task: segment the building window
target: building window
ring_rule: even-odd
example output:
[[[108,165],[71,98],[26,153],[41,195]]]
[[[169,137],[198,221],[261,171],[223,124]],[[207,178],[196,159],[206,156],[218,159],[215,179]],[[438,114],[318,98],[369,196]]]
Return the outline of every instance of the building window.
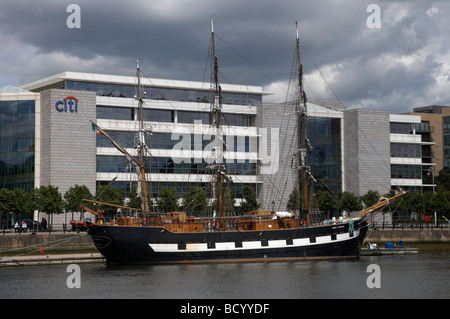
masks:
[[[390,125],[390,133],[399,134],[413,134],[414,124],[406,123],[401,123],[391,122]]]
[[[113,107],[101,106],[97,106],[96,109],[96,115],[97,119],[102,119],[123,120],[134,120],[134,116],[135,110],[134,108],[127,108]]]
[[[20,100],[18,101],[0,101],[0,188],[6,188],[10,189],[19,188],[29,191],[34,188],[35,129],[35,100]]]
[[[416,158],[421,158],[421,145],[413,144],[390,143],[391,153],[391,157]]]
[[[145,121],[160,122],[169,122],[173,123],[174,121],[174,111],[172,110],[168,110],[148,109],[144,109],[143,112],[143,120]],[[140,113],[137,109],[138,119],[140,119]]]
[[[400,165],[392,164],[391,167],[391,178],[406,179],[421,179],[422,177],[422,170],[421,166],[415,165]]]
[[[341,120],[337,118],[311,117],[307,123],[308,134],[313,151],[310,157],[310,163],[313,176],[317,179],[322,179],[335,194],[342,190],[342,179],[341,175],[342,171],[341,156]],[[317,188],[323,187],[318,183]]]
[[[210,117],[210,113],[206,112],[202,112],[184,111],[177,111],[177,119],[178,123],[194,123],[209,124]]]

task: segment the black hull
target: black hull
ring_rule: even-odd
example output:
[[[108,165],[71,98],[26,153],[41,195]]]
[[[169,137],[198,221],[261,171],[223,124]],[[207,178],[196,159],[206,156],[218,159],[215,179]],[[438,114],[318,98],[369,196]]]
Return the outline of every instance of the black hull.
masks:
[[[173,233],[162,227],[136,227],[101,225],[90,226],[88,231],[93,240],[96,247],[109,263],[117,264],[148,263],[231,262],[240,261],[244,262],[257,261],[324,259],[358,258],[361,246],[368,228],[367,222],[355,221],[353,231],[349,230],[348,223],[332,225],[293,229],[254,231],[236,231],[192,233]]]

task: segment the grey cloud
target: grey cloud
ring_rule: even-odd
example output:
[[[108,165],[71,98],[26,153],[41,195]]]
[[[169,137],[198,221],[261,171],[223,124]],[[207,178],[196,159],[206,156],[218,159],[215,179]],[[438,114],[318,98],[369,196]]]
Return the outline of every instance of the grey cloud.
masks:
[[[286,83],[289,78],[295,45],[295,21],[299,21],[302,52],[306,80],[316,72],[316,66],[325,75],[327,82],[348,107],[396,108],[401,103],[405,109],[428,96],[430,104],[439,98],[449,104],[447,95],[437,96],[436,83],[436,77],[448,74],[449,42],[447,17],[450,12],[450,5],[443,1],[376,1],[381,7],[381,29],[369,29],[366,24],[368,4],[375,1],[289,0],[226,0],[212,1],[206,0],[152,1],[136,0],[121,2],[78,0],[81,10],[81,29],[68,29],[65,24],[68,14],[65,7],[74,1],[55,1],[51,0],[33,1],[3,0],[0,12],[0,57],[0,86],[8,84],[16,85],[66,70],[120,74],[134,74],[134,60],[141,58],[146,76],[190,80],[203,80],[210,34],[209,23],[210,14],[214,14],[217,50],[221,68],[221,80],[227,82],[268,86],[273,82]],[[335,98],[333,92],[315,79],[313,83],[319,87],[312,88],[326,98]],[[404,59],[414,60],[414,65],[404,64]],[[325,71],[334,69],[333,77]]]

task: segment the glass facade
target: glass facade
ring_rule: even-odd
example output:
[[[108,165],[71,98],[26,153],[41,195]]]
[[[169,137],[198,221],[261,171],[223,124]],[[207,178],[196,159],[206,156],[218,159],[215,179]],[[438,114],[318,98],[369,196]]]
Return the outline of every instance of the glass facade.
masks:
[[[308,135],[313,151],[310,157],[310,163],[312,174],[317,179],[321,179],[336,195],[337,192],[342,190],[342,185],[341,142],[341,119],[337,118],[314,117],[310,117],[307,125]],[[320,188],[324,187],[318,182],[316,187]]]
[[[0,101],[0,188],[6,188],[10,189],[19,188],[29,191],[34,188],[34,172],[35,168],[34,164],[35,152],[35,100],[16,100],[14,101]]]
[[[211,174],[211,170],[207,167],[211,164],[205,162],[197,163],[188,162],[174,163],[173,159],[169,157],[149,157],[145,159],[144,164],[148,173],[171,174]],[[131,165],[127,165],[127,161],[125,157],[121,156],[97,155],[97,172],[112,172],[116,173],[123,172],[131,172],[135,170],[131,168]],[[233,163],[224,163],[227,173],[231,175],[254,175],[256,171],[256,163],[251,163],[247,160],[241,162],[234,159]]]
[[[195,90],[170,88],[152,87],[144,87],[143,90],[146,94],[146,98],[157,100],[165,100],[176,101],[193,102],[210,103],[212,100],[212,94],[211,90]],[[124,97],[129,98],[133,98],[137,93],[137,86],[120,84],[73,81],[66,80],[64,87],[65,89],[89,91],[95,91],[98,96]],[[222,104],[247,105],[255,105],[262,102],[262,95],[258,94],[236,93],[232,93],[222,92]]]
[[[143,109],[143,120],[153,122],[194,124],[199,122],[206,125],[210,124],[210,103],[213,99],[213,93],[209,90],[199,90],[175,88],[147,87],[142,88],[146,99],[175,101],[205,103],[204,111],[199,112],[179,110]],[[172,174],[201,174],[210,175],[211,171],[207,168],[209,164],[204,161],[200,163],[191,163],[191,161],[176,163],[170,157],[150,157],[146,159],[145,165],[147,173]],[[62,88],[87,91],[95,91],[98,96],[105,96],[129,98],[134,98],[137,93],[137,86],[108,83],[99,83],[65,80]],[[129,121],[140,120],[141,115],[137,108],[96,105],[97,119],[124,120]],[[127,163],[125,157],[97,155],[97,172],[118,173],[130,173],[135,170]],[[175,134],[172,140],[172,133],[154,133],[146,136],[146,143],[150,149],[170,150],[186,136]],[[203,186],[207,191],[207,195],[210,196],[210,183],[170,182],[151,182],[149,188],[149,196],[157,197],[161,188],[165,186],[176,189],[180,197],[193,186]],[[245,105],[252,106],[262,102],[262,94],[232,93],[222,92],[222,104]],[[256,137],[242,136],[224,136],[224,141],[228,143],[228,151],[249,152],[253,145],[257,145]],[[224,163],[229,175],[256,175],[256,163],[251,163],[247,160],[236,161],[232,163]],[[223,125],[240,126],[254,126],[254,115],[240,114],[223,114],[221,120]],[[130,131],[107,131],[120,145],[126,148],[134,148],[138,141],[136,132]],[[191,150],[198,150],[197,144],[200,140],[202,150],[216,138],[212,136],[199,136],[191,135]],[[136,186],[135,182],[127,181],[115,181],[114,186],[122,189],[125,195]],[[97,134],[96,147],[112,147],[110,141],[103,136]],[[231,186],[237,199],[242,197],[243,184],[237,183]],[[106,184],[110,181],[97,181],[97,185]],[[255,185],[248,185],[255,189]]]

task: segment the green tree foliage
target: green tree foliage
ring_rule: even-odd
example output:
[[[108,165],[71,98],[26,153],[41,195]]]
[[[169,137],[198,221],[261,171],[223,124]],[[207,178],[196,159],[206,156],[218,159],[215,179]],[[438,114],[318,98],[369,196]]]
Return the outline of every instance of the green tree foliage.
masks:
[[[345,210],[349,212],[358,211],[362,209],[362,205],[358,197],[352,193],[347,191],[343,192],[339,192],[338,195],[338,199],[337,201],[338,205],[338,209],[342,211]]]
[[[436,188],[438,192],[443,191],[450,191],[450,173],[446,172],[443,170],[441,170],[437,176],[436,175],[435,180]]]
[[[298,188],[294,188],[289,197],[289,199],[286,206],[287,210],[292,211],[300,211],[303,205],[303,197],[301,196]]]
[[[99,187],[98,186],[95,197],[96,201],[117,205],[123,205],[124,199],[122,192],[120,189],[112,187],[105,185],[103,185]],[[117,211],[117,208],[112,206],[106,205],[100,205],[96,208],[102,209],[106,214],[111,214],[114,218]]]
[[[207,207],[206,194],[205,190],[201,187],[192,186],[190,189],[185,195],[184,193],[183,202],[183,209],[187,212],[191,214],[199,214],[203,213],[206,209]]]
[[[89,203],[84,202],[81,200],[85,199],[92,200],[93,196],[87,186],[83,185],[77,185],[77,184],[69,188],[64,195],[65,203],[64,207],[65,207],[66,212],[72,212],[72,219],[73,217],[73,213],[81,211],[80,204],[82,203],[89,207]]]
[[[380,198],[380,194],[376,191],[372,190],[369,190],[365,195],[361,196],[361,199],[367,208],[368,207],[372,206],[378,203]]]
[[[35,201],[35,206],[39,211],[44,212],[48,214],[59,214],[63,212],[64,204],[62,196],[59,192],[58,187],[50,185],[46,186],[42,186],[39,188],[37,190]]]
[[[331,217],[332,213],[337,210],[338,204],[336,200],[332,194],[330,192],[326,191],[322,191],[318,190],[316,194],[316,202],[318,206],[320,211],[326,213],[327,217],[327,218]]]
[[[62,195],[59,192],[58,187],[50,185],[46,186],[41,186],[33,191],[31,195],[33,200],[33,207],[41,212],[48,214],[50,218],[50,229],[53,223],[53,215],[63,213],[64,203]]]
[[[178,211],[178,199],[179,197],[175,189],[170,188],[166,187],[163,187],[156,202],[158,207],[161,212],[173,212]]]
[[[410,213],[417,213],[419,218],[421,218],[421,215],[425,212],[426,208],[426,203],[425,196],[422,194],[418,192],[407,192],[403,197],[398,207],[398,210],[402,211],[406,211]],[[428,197],[432,196],[431,192],[430,194],[425,195]]]
[[[229,215],[233,215],[235,212],[235,203],[234,194],[232,190],[233,189],[226,187],[228,188],[223,189],[222,195],[223,201],[223,206],[225,214]],[[212,208],[217,212],[219,211],[217,199],[215,199],[212,204]]]
[[[141,206],[142,202],[141,198],[138,195],[137,190],[138,189],[134,188],[129,192],[128,197],[129,201],[128,201],[126,206],[133,208],[139,209],[143,208]]]
[[[11,211],[12,203],[12,199],[13,195],[11,191],[10,190],[6,188],[2,188],[1,190],[0,188],[0,225],[2,228],[4,223],[7,219],[8,215]]]
[[[434,194],[430,193],[426,193],[424,196],[425,200],[426,211],[425,213],[429,215],[433,215],[435,211],[438,216],[447,215],[450,209],[450,191],[439,191]]]
[[[255,210],[259,209],[260,205],[257,201],[256,195],[252,188],[247,185],[246,184],[243,188],[243,200],[239,208],[239,212],[242,213],[246,213]]]

